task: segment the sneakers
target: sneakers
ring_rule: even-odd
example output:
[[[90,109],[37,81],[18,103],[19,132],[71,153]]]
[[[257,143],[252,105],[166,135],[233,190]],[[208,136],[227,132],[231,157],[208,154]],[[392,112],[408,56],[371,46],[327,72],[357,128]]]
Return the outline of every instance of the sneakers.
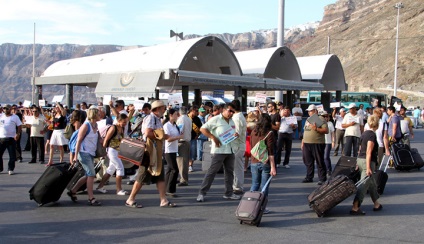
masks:
[[[126,184],[129,185],[134,185],[135,181],[133,180],[128,181]]]
[[[14,175],[14,171],[8,171],[9,176],[10,175]]]
[[[103,193],[104,194],[108,192],[106,191],[108,190],[104,189],[104,187],[100,188],[95,189],[99,192]]]
[[[29,161],[28,164],[33,164],[37,162],[34,161]]]
[[[234,191],[233,189],[233,193],[237,195],[243,195],[244,193],[244,191],[239,189],[235,189]]]
[[[240,200],[241,198],[242,197],[234,194],[233,194],[229,196],[224,195],[223,197],[224,199],[233,200]]]
[[[287,169],[290,169],[290,166],[289,165],[285,165],[283,166]]]
[[[121,191],[117,192],[117,195],[124,196],[124,195],[128,195],[128,192],[124,190],[119,190]],[[106,190],[104,188],[100,188],[103,189],[105,192],[102,193],[106,193]],[[100,190],[99,188],[98,190]]]
[[[276,168],[279,168],[280,166],[280,164],[278,164],[277,163]]]
[[[193,167],[191,166],[189,166],[189,172],[194,172]]]
[[[198,202],[204,202],[204,196],[205,195],[199,194],[196,200]]]
[[[269,214],[270,212],[271,211],[267,208],[266,207],[263,213],[264,214]]]
[[[317,185],[322,185],[323,183],[323,181],[318,181]]]

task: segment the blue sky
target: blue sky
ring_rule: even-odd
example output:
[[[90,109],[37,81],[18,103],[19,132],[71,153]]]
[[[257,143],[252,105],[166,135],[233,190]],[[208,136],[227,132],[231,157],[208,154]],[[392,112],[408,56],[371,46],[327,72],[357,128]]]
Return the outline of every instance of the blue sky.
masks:
[[[169,31],[172,30],[186,34],[196,34],[203,35],[211,33],[229,33],[233,34],[252,31],[253,30],[277,28],[278,8],[279,0],[180,0],[174,1],[164,0],[44,0],[0,0],[0,44],[5,43],[30,44],[33,42],[33,27],[36,22],[36,43],[49,44],[57,44],[68,43],[85,45],[92,44],[143,45],[147,46],[169,42],[175,40],[169,38]],[[285,28],[321,20],[324,12],[324,6],[336,2],[336,0],[285,0]]]

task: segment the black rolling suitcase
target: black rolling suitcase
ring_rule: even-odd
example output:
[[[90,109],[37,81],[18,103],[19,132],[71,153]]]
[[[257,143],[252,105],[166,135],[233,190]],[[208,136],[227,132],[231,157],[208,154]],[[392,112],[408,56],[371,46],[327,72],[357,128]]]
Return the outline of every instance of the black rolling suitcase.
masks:
[[[59,164],[54,164],[51,166],[49,166],[29,191],[30,199],[36,201],[39,206],[52,202],[58,201],[66,187],[76,173],[77,169],[71,165],[67,163],[61,163]]]
[[[253,192],[245,192],[242,197],[238,206],[235,213],[237,217],[241,224],[245,223],[246,224],[259,226],[268,201],[268,197],[264,193],[269,186],[272,176],[271,176],[266,183],[263,188],[261,192],[257,191]]]
[[[420,154],[416,148],[412,148],[411,151],[412,156],[414,160],[415,166],[418,169],[422,168],[424,165],[424,161]]]
[[[360,178],[360,175],[359,170],[356,169],[357,159],[356,157],[341,156],[338,161],[334,168],[333,173],[332,171],[331,178],[337,177],[335,176],[340,175],[345,175],[349,177],[349,179],[353,180],[354,183],[358,182]]]
[[[402,144],[396,143],[391,146],[391,152],[394,164],[394,166],[396,170],[405,171],[417,168],[409,146],[405,144]]]
[[[374,176],[376,180],[377,186],[377,191],[379,195],[382,195],[384,192],[385,187],[388,180],[388,175],[386,172],[391,156],[384,155],[384,156],[380,165],[379,169],[374,172]],[[381,170],[383,166],[384,164],[384,170]]]
[[[357,187],[368,179],[368,177],[362,180],[355,183],[345,175],[339,175],[335,177],[328,180],[322,185],[312,192],[308,197],[309,205],[316,213],[318,217],[322,217],[331,209],[352,195],[357,192]]]
[[[79,162],[76,166],[77,171],[70,181],[69,182],[66,187],[66,189],[70,191],[78,181],[78,180],[84,176],[85,176],[85,171],[82,167],[80,163]],[[96,174],[99,172],[102,167],[103,162],[101,160],[94,166]],[[84,184],[75,192],[81,192],[85,191],[87,187],[86,184]]]

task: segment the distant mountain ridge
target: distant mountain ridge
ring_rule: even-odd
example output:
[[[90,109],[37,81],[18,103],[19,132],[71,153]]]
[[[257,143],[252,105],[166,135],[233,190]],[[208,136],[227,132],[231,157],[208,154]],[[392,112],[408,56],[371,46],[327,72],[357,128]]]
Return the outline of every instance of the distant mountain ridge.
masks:
[[[341,60],[349,90],[364,91],[380,91],[388,85],[393,85],[396,18],[396,12],[393,7],[398,0],[340,0],[325,7],[322,21],[298,26],[285,30],[285,45],[289,47],[297,57],[326,54],[328,38],[330,36],[330,53],[336,54]],[[405,0],[405,8],[401,10],[400,25],[398,80],[398,87],[405,90],[424,91],[424,48],[422,44],[424,40],[424,1]],[[4,43],[0,47],[0,101],[17,101],[30,100],[31,95],[32,55],[32,44],[23,45]],[[60,60],[118,51],[142,46],[128,47],[113,45],[90,45],[86,46],[70,44],[56,45],[46,45],[36,44],[36,75],[40,74],[51,64]],[[277,39],[277,29],[259,30],[244,33],[232,34],[227,33],[219,34],[210,34],[221,38],[233,51],[239,51],[263,48],[275,47]],[[94,102],[93,95],[94,89],[78,88],[74,92],[75,102],[82,101]],[[58,94],[64,94],[64,86],[44,86],[43,91],[44,98],[50,98]],[[187,39],[200,37],[194,34],[183,37]],[[406,95],[400,94],[401,98],[407,99]]]

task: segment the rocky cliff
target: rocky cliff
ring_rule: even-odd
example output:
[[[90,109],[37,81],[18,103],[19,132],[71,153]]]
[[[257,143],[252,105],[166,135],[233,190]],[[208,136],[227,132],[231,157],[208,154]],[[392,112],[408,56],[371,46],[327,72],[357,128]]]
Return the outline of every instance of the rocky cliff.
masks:
[[[330,53],[336,54],[342,62],[349,90],[364,91],[377,90],[382,92],[387,85],[393,85],[394,73],[396,22],[397,11],[393,7],[398,0],[340,0],[335,3],[325,7],[323,19],[320,23],[312,23],[285,30],[286,45],[298,56],[322,55],[327,53],[327,41],[330,36]],[[405,8],[401,9],[399,43],[398,87],[402,90],[424,91],[424,59],[423,54],[424,28],[424,1],[404,0]],[[0,50],[0,102],[31,100],[31,89],[30,82],[32,74],[32,45],[1,44]],[[36,75],[40,74],[51,64],[59,60],[117,51],[127,48],[134,48],[111,45],[93,45],[85,46],[69,44],[59,45],[46,45],[36,44]],[[235,51],[273,47],[276,46],[277,33],[276,29],[252,31],[247,33],[231,34],[211,34],[222,39]],[[77,88],[74,93],[76,101],[93,99],[93,89]],[[56,94],[64,94],[64,86],[44,86],[43,91],[43,97],[50,98]],[[185,39],[197,37],[199,35],[186,35]],[[402,99],[406,99],[407,95],[401,94]]]

